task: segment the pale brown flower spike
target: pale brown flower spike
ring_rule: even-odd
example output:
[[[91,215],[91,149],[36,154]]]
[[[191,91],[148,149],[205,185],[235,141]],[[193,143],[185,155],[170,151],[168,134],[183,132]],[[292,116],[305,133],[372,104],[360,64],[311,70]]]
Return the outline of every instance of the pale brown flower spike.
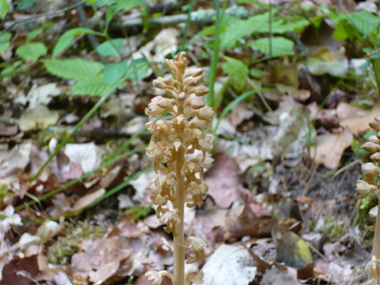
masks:
[[[156,214],[161,221],[166,224],[165,231],[174,235],[174,276],[165,271],[155,272],[151,271],[147,273],[149,279],[155,284],[161,284],[162,276],[166,276],[172,279],[174,285],[179,285],[202,282],[202,273],[197,274],[197,262],[210,255],[207,242],[190,236],[185,243],[184,236],[184,206],[190,207],[201,206],[208,188],[203,181],[204,171],[211,167],[213,160],[208,152],[212,149],[212,136],[201,131],[209,128],[213,114],[212,108],[206,106],[202,97],[209,92],[208,88],[198,85],[202,78],[203,70],[199,68],[186,73],[188,63],[185,52],[183,52],[172,60],[165,60],[165,64],[172,72],[174,78],[158,78],[152,82],[155,87],[166,91],[170,98],[160,96],[154,97],[145,112],[150,117],[159,116],[168,111],[173,117],[169,119],[161,119],[149,122],[145,125],[152,135],[147,151],[148,158],[153,162],[155,171],[161,175],[152,183],[151,200],[157,205]],[[185,251],[187,247],[191,256],[186,262],[189,266],[185,271]]]
[[[375,231],[371,260],[366,267],[366,270],[369,274],[369,280],[367,284],[378,284],[378,280],[380,280],[380,191],[377,187],[378,179],[379,181],[380,168],[370,161],[369,163],[364,163],[361,168],[362,173],[366,177],[362,180],[357,180],[356,189],[360,195],[357,206],[359,205],[363,197],[371,193],[375,193],[378,199],[378,208],[375,226],[366,227],[366,229]],[[376,117],[374,121],[369,124],[369,125],[378,132],[376,136],[372,136],[367,139],[367,142],[362,145],[363,149],[370,153],[372,153],[371,158],[375,163],[380,163],[380,117]]]

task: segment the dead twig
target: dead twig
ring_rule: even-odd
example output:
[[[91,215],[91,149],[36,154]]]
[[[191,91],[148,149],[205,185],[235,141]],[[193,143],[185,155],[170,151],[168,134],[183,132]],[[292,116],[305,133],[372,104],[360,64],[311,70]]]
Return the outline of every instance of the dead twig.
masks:
[[[52,12],[48,12],[35,15],[25,19],[16,21],[13,22],[0,33],[0,37],[1,36],[7,31],[10,30],[17,25],[24,23],[35,21],[35,20],[43,17],[48,18],[52,18],[57,16],[61,16],[63,12],[64,13],[70,10],[72,10],[77,8],[84,4],[85,2],[86,1],[82,0],[81,1],[71,6],[69,6],[60,10]]]

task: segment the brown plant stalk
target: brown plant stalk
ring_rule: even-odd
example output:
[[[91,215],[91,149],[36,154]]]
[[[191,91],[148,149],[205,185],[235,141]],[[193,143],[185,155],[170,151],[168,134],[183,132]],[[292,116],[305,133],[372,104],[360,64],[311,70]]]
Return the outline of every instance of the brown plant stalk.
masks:
[[[369,125],[378,132],[377,135],[370,136],[362,146],[363,149],[372,154],[371,156],[372,162],[362,164],[361,171],[365,176],[363,180],[358,180],[356,185],[357,187],[357,191],[360,195],[357,205],[358,206],[363,198],[371,193],[375,193],[378,199],[377,214],[375,225],[366,228],[375,232],[373,244],[371,261],[366,265],[366,270],[369,274],[369,279],[367,284],[378,284],[378,280],[380,280],[380,191],[377,187],[379,180],[380,168],[374,163],[380,163],[380,117],[376,117],[374,121],[369,124]]]
[[[152,182],[151,193],[152,202],[157,205],[156,214],[160,221],[166,224],[165,231],[174,235],[174,275],[164,271],[147,271],[148,279],[152,280],[154,285],[161,284],[163,275],[169,277],[175,285],[179,285],[202,282],[203,277],[202,273],[198,273],[198,261],[208,256],[207,250],[208,246],[207,242],[199,238],[189,237],[185,242],[184,229],[184,206],[190,207],[201,206],[208,188],[203,181],[204,172],[212,165],[212,158],[208,152],[212,147],[212,136],[201,131],[210,127],[213,112],[211,108],[205,105],[202,97],[209,92],[207,88],[199,84],[202,78],[203,70],[199,68],[186,73],[188,63],[185,52],[183,52],[172,60],[165,60],[166,67],[171,70],[173,77],[164,78],[160,77],[153,81],[154,86],[165,91],[170,97],[155,96],[146,110],[146,114],[150,117],[157,117],[167,112],[172,116],[167,119],[152,120],[145,125],[152,135],[147,151],[148,158],[153,162],[155,171],[160,175]],[[187,268],[185,266],[185,252],[188,247],[191,258],[186,260]]]

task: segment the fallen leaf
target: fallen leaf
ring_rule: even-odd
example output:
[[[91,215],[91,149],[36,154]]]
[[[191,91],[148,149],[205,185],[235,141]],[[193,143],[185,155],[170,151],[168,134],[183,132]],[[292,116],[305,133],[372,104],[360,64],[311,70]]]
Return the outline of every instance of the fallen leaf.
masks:
[[[204,279],[204,285],[248,285],[255,277],[257,269],[254,261],[251,255],[249,254],[248,249],[242,246],[236,246],[223,244],[216,249],[216,250],[211,256],[203,267]]]
[[[79,163],[83,171],[86,172],[90,171],[97,167],[99,164],[100,159],[99,158],[98,148],[94,142],[89,143],[79,144],[67,144],[64,151],[65,155],[70,159],[70,163]]]
[[[62,228],[59,224],[55,222],[50,220],[47,220],[41,224],[36,233],[36,235],[40,237],[42,239],[42,243],[44,243],[55,236],[60,232]]]
[[[21,285],[36,284],[35,276],[39,273],[39,269],[38,265],[37,254],[29,257],[20,259],[22,258],[17,257],[11,261],[11,262],[4,266],[2,273],[2,280],[0,281],[0,285],[20,284]]]
[[[295,269],[289,268],[284,269],[280,269],[276,266],[273,266],[273,267],[265,271],[265,273],[260,283],[260,285],[270,285],[274,284],[289,285],[295,285],[300,284],[297,279],[297,272]]]
[[[346,128],[338,134],[325,134],[317,136],[317,147],[312,146],[310,149],[310,154],[312,159],[314,159],[317,164],[323,164],[327,168],[332,169],[336,169],[339,165],[342,156],[345,149],[351,145],[351,141],[353,137],[351,131]]]
[[[219,208],[228,208],[233,202],[238,201],[244,202],[243,201],[241,193],[243,192],[239,177],[239,167],[236,162],[223,153],[213,155],[214,161],[213,165],[206,174],[205,181],[209,188],[208,194],[213,198]]]
[[[326,74],[337,76],[343,76],[347,74],[348,66],[349,62],[345,55],[345,50],[344,46],[340,46],[342,47],[336,48],[331,47],[329,48],[325,47],[321,49],[315,54],[311,57],[307,65],[311,73],[318,76]]]
[[[160,31],[153,40],[150,41],[136,52],[132,54],[132,59],[145,58],[149,61],[157,61],[159,62],[164,61],[166,55],[177,51],[177,37],[179,33],[176,29],[172,28],[168,28]]]
[[[231,237],[240,238],[244,236],[259,237],[271,235],[270,234],[275,221],[272,217],[263,215],[262,209],[258,204],[250,203],[249,204],[246,198],[245,205],[229,210],[226,215],[225,220],[227,235],[226,239]]]
[[[276,242],[277,260],[279,262],[284,262],[288,266],[295,268],[305,268],[306,264],[313,261],[310,249],[308,247],[305,241],[295,233],[289,230],[284,226],[280,224],[280,225],[273,227],[272,232],[272,239]]]
[[[28,109],[32,109],[40,105],[48,105],[53,97],[62,94],[62,89],[58,88],[56,83],[50,83],[45,85],[37,87],[36,83],[33,87],[32,87],[27,96],[27,100],[29,103]]]
[[[16,173],[20,171],[24,171],[24,170],[30,161],[30,156],[32,151],[32,147],[33,147],[31,142],[25,142],[15,146],[10,150],[8,149],[8,145],[0,145],[0,177],[6,177],[13,173]]]
[[[104,195],[106,192],[104,188],[101,188],[91,193],[85,195],[77,200],[73,206],[73,211],[77,210],[82,208]]]
[[[226,116],[227,119],[235,129],[241,124],[244,120],[249,119],[254,115],[254,111],[250,108],[249,108],[247,104],[244,104],[240,102],[234,106],[233,107],[230,113]]]
[[[71,264],[74,274],[78,273],[85,276],[89,276],[91,282],[101,284],[117,272],[121,262],[129,258],[131,254],[130,250],[121,249],[119,237],[115,236],[107,239],[104,238],[96,241],[88,240],[84,240],[79,246],[79,252],[73,255]]]
[[[338,115],[341,118],[340,123],[343,126],[349,128],[351,132],[355,135],[359,135],[369,130],[373,130],[369,127],[369,123],[374,120],[375,117],[379,116],[380,112],[380,102],[376,102],[373,107],[371,111],[366,111],[362,109],[357,107],[350,106],[345,103],[340,103],[337,109]]]
[[[49,108],[44,105],[39,105],[32,109],[28,109],[23,112],[20,118],[19,123],[19,127],[21,131],[25,132],[29,131],[34,130],[44,129],[48,127],[56,124],[59,118],[58,113],[49,109]]]

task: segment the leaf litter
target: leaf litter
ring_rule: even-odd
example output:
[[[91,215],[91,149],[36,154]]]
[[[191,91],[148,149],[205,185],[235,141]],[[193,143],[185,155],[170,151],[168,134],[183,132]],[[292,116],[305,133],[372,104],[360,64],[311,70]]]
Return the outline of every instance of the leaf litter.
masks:
[[[204,67],[209,75],[214,71],[209,66],[215,43],[213,36],[215,26],[196,12],[214,8],[211,3],[195,2],[185,45],[182,38],[186,25],[186,11],[164,1],[129,10],[126,5],[109,27],[115,47],[98,35],[99,46],[84,34],[73,39],[72,44],[58,55],[59,61],[49,61],[60,34],[75,26],[85,26],[80,9],[53,14],[70,5],[67,0],[43,5],[37,1],[24,1],[21,7],[11,4],[5,16],[11,36],[6,48],[0,40],[0,55],[5,61],[0,72],[3,96],[1,101],[0,196],[0,284],[119,284],[152,284],[143,274],[152,269],[173,271],[172,240],[154,214],[154,207],[149,200],[149,182],[155,173],[148,170],[131,181],[135,174],[149,167],[143,150],[109,164],[103,164],[122,155],[120,149],[130,137],[140,131],[146,122],[143,109],[157,92],[149,83],[153,77],[165,74],[160,62],[186,48],[192,65]],[[324,12],[329,6],[346,11],[363,10],[378,12],[372,1],[353,2],[317,1],[298,4],[294,1],[273,1],[273,27],[280,35],[273,37],[273,49],[269,48],[268,25],[244,27],[250,23],[259,23],[270,14],[250,15],[257,8],[267,7],[268,1],[239,1],[234,13],[224,15],[219,63],[216,70],[215,93],[221,100],[216,108],[218,115],[235,99],[253,87],[271,88],[231,106],[231,110],[220,122],[214,143],[214,164],[207,173],[208,195],[202,207],[186,210],[185,228],[188,235],[204,238],[215,251],[202,265],[204,284],[316,284],[320,283],[361,284],[365,281],[364,267],[369,258],[370,236],[363,228],[371,220],[362,209],[375,206],[371,196],[356,210],[355,181],[360,175],[358,162],[368,155],[354,145],[368,135],[368,123],[379,114],[375,76],[367,66],[368,56],[357,50],[354,35],[341,32],[348,22]],[[106,73],[114,63],[121,63],[129,58],[126,72],[135,64],[148,63],[145,74],[115,74],[127,79],[74,135],[68,138],[78,122],[97,105],[99,98],[71,95],[68,86],[78,83],[86,74],[67,75],[68,70],[58,70],[54,63],[70,60],[96,67],[97,85],[85,94],[102,97]],[[90,5],[80,3],[91,25],[107,15],[108,3],[94,12]],[[52,14],[23,26],[12,22],[29,17],[38,12]],[[141,18],[143,23],[128,27],[128,36],[114,27],[121,24],[124,16],[130,23]],[[125,150],[135,150],[149,140],[143,131],[141,136],[131,141]],[[299,10],[312,20],[312,24],[286,12],[288,8]],[[38,177],[34,177],[66,137],[66,142]],[[22,54],[15,52],[24,45],[32,54]],[[43,42],[49,50],[31,50]],[[230,33],[235,26],[243,27],[238,33]],[[151,21],[162,21],[167,24],[154,26]],[[321,37],[315,37],[311,30],[318,31]],[[166,278],[162,284],[172,284]],[[367,27],[359,27],[365,34]],[[242,20],[238,11],[244,11]]]

